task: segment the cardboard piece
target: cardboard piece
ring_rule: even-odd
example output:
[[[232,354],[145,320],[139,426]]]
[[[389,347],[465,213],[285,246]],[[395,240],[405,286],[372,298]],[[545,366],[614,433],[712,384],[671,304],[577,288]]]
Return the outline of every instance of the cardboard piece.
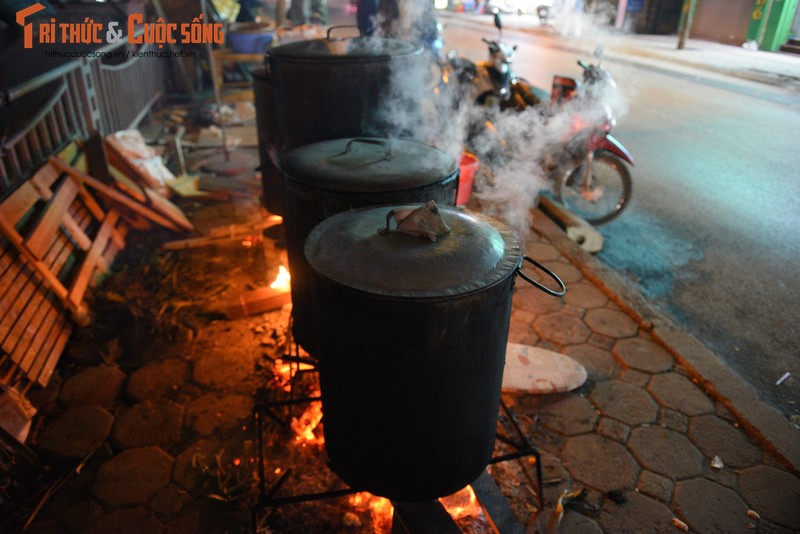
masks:
[[[506,360],[502,386],[503,390],[518,391],[536,394],[559,393],[571,391],[583,385],[587,378],[586,369],[579,363],[570,357],[552,351],[531,346],[513,343],[507,343]]]

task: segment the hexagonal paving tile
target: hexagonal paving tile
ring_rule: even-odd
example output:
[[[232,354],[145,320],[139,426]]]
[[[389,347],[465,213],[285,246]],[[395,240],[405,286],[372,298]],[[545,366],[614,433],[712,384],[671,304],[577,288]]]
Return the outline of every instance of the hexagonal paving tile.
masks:
[[[45,426],[39,438],[39,445],[42,449],[62,457],[83,457],[96,445],[106,440],[112,429],[114,418],[107,410],[97,405],[77,406],[66,411],[59,418]]]
[[[661,405],[689,416],[696,416],[713,412],[713,402],[690,380],[675,372],[669,372],[655,375],[651,379],[648,389],[653,396]]]
[[[584,343],[567,347],[563,353],[579,362],[586,368],[589,379],[597,382],[606,380],[618,376],[619,372],[619,366],[609,351],[597,347],[588,343]]]
[[[118,367],[104,365],[86,368],[64,382],[58,399],[67,406],[73,406],[95,404],[102,406],[110,406],[118,396],[126,376]]]
[[[539,340],[539,338],[531,323],[533,319],[527,320],[520,320],[513,312],[509,326],[508,341],[512,343],[517,343],[529,345],[535,345]],[[518,312],[522,315],[533,315],[526,312]]]
[[[746,514],[748,508],[735,492],[703,478],[678,482],[675,491],[674,502],[679,512],[694,532],[704,532],[745,533],[752,532],[747,526],[751,521]]]
[[[555,397],[553,401],[542,403],[540,414],[542,424],[554,431],[564,435],[576,435],[592,431],[599,416],[590,402],[586,399],[577,395],[570,395],[563,397]]]
[[[149,400],[137,404],[129,409],[124,411],[117,417],[111,437],[119,448],[133,448],[151,446],[158,446],[165,450],[170,449],[179,440],[183,421],[184,411],[183,406],[168,400],[153,401]]]
[[[525,254],[538,262],[553,261],[561,257],[561,253],[556,247],[551,244],[539,241],[536,242],[528,243],[525,248]]]
[[[714,415],[709,414],[693,418],[690,423],[688,436],[707,457],[719,456],[725,465],[737,468],[742,468],[754,465],[763,459],[763,453],[746,435],[741,429],[737,429],[730,423]]]
[[[673,481],[667,478],[652,472],[645,470],[640,473],[639,481],[635,489],[641,493],[650,496],[666,503],[671,502],[674,486]]]
[[[639,328],[638,324],[625,313],[616,309],[606,308],[589,310],[584,318],[585,323],[593,332],[613,338],[631,337],[637,333]]]
[[[578,283],[579,281],[583,279],[583,274],[573,265],[565,261],[549,261],[545,262],[539,262],[559,277],[564,283],[570,285]]]
[[[534,323],[534,327],[541,338],[548,340],[561,345],[578,344],[586,341],[590,335],[590,331],[580,319],[562,314],[549,314],[538,317]]]
[[[660,345],[648,339],[642,338],[629,338],[618,341],[612,350],[613,354],[618,358],[626,365],[635,369],[651,373],[658,373],[670,370],[674,364],[674,360],[671,354]]]
[[[628,449],[645,469],[655,472],[673,480],[686,478],[699,475],[702,470],[703,456],[684,435],[671,430],[655,426],[634,428],[628,443]]]
[[[641,388],[620,380],[616,379],[597,384],[589,397],[602,414],[621,421],[630,426],[635,426],[655,422],[658,414],[658,406],[646,391]]]
[[[600,514],[599,522],[606,533],[667,533],[678,532],[672,522],[673,513],[663,504],[654,499],[633,491],[628,491],[623,494],[626,500],[622,505],[607,501]]]
[[[148,399],[156,399],[178,389],[186,380],[188,369],[187,363],[175,358],[170,358],[147,364],[131,374],[125,392],[134,399],[140,401]]]
[[[196,361],[194,365],[193,377],[196,382],[218,389],[239,390],[249,390],[255,385],[258,379],[254,372],[255,366],[255,357],[260,353],[247,346],[232,345],[223,347],[215,347],[204,351],[196,355]]]
[[[571,285],[563,298],[565,302],[584,309],[602,308],[608,301],[608,297],[591,282],[584,280],[576,284]]]
[[[742,496],[752,509],[759,513],[762,517],[785,527],[796,531],[800,530],[800,479],[788,473],[769,466],[759,465],[742,471],[739,476],[739,487]],[[780,491],[775,490],[780,487]]]
[[[138,504],[145,504],[154,495],[167,486],[171,477],[173,462],[173,458],[165,452],[157,447],[146,447],[134,449],[128,449],[101,465],[96,476],[92,490],[95,496],[102,502],[109,506],[126,506]]]
[[[513,295],[512,304],[514,308],[530,312],[536,315],[558,312],[563,305],[561,299],[552,297],[544,293],[540,290],[525,283],[517,283]]]
[[[217,432],[223,432],[238,427],[242,421],[249,420],[252,414],[253,400],[251,396],[215,393],[208,393],[196,399],[186,408],[185,422],[190,425],[201,435],[208,435]]]
[[[162,534],[164,531],[164,525],[157,519],[147,512],[146,508],[140,507],[135,508],[116,510],[109,512],[97,518],[84,532],[84,534],[105,534],[113,532],[135,532],[138,534]]]
[[[594,434],[590,434],[567,438],[562,455],[562,462],[574,479],[604,493],[623,488],[633,487],[638,477],[639,466],[624,446],[607,438]]]

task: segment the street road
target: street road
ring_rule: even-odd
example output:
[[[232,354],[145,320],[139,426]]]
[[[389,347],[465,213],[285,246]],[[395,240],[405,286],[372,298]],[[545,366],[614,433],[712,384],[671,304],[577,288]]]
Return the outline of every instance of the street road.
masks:
[[[800,118],[800,95],[743,80],[677,67],[655,69],[614,60],[610,55],[603,61],[627,96],[629,112],[621,117],[614,134],[635,156],[633,202],[618,220],[600,228],[606,241],[599,258],[638,286],[645,296],[700,339],[787,415],[800,413],[800,271],[800,153],[796,136]],[[540,86],[549,87],[554,73],[580,77],[576,53],[565,51],[555,38],[505,29],[504,41],[518,44],[515,71]],[[473,59],[483,59],[487,53],[480,37],[496,38],[495,29],[448,18],[445,34],[446,50],[454,49]],[[793,375],[780,386],[774,384],[787,370]],[[595,43],[586,46],[583,57],[590,60]]]

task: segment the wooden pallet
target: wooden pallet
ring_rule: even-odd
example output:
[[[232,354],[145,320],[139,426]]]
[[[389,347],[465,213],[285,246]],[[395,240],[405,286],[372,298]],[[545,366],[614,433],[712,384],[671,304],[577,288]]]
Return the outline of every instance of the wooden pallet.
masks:
[[[107,272],[116,253],[124,247],[127,228],[114,210],[105,211],[80,182],[61,174],[53,164],[41,168],[31,179],[20,186],[0,204],[0,231],[4,237],[0,250],[0,310],[0,346],[3,352],[4,371],[2,379],[5,384],[23,375],[32,383],[46,384],[65,345],[72,328],[72,322],[86,326],[90,321],[90,313],[84,301],[85,292],[98,276]]]

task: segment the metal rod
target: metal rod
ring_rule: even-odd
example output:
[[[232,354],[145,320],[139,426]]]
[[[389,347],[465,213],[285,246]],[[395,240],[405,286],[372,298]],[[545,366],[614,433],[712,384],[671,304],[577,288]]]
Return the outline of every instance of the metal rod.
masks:
[[[334,498],[350,495],[362,491],[357,489],[347,488],[345,489],[335,490],[324,492],[298,495],[274,499],[270,499],[264,503],[260,503],[264,507],[277,507],[290,504],[295,504],[304,502]]]

